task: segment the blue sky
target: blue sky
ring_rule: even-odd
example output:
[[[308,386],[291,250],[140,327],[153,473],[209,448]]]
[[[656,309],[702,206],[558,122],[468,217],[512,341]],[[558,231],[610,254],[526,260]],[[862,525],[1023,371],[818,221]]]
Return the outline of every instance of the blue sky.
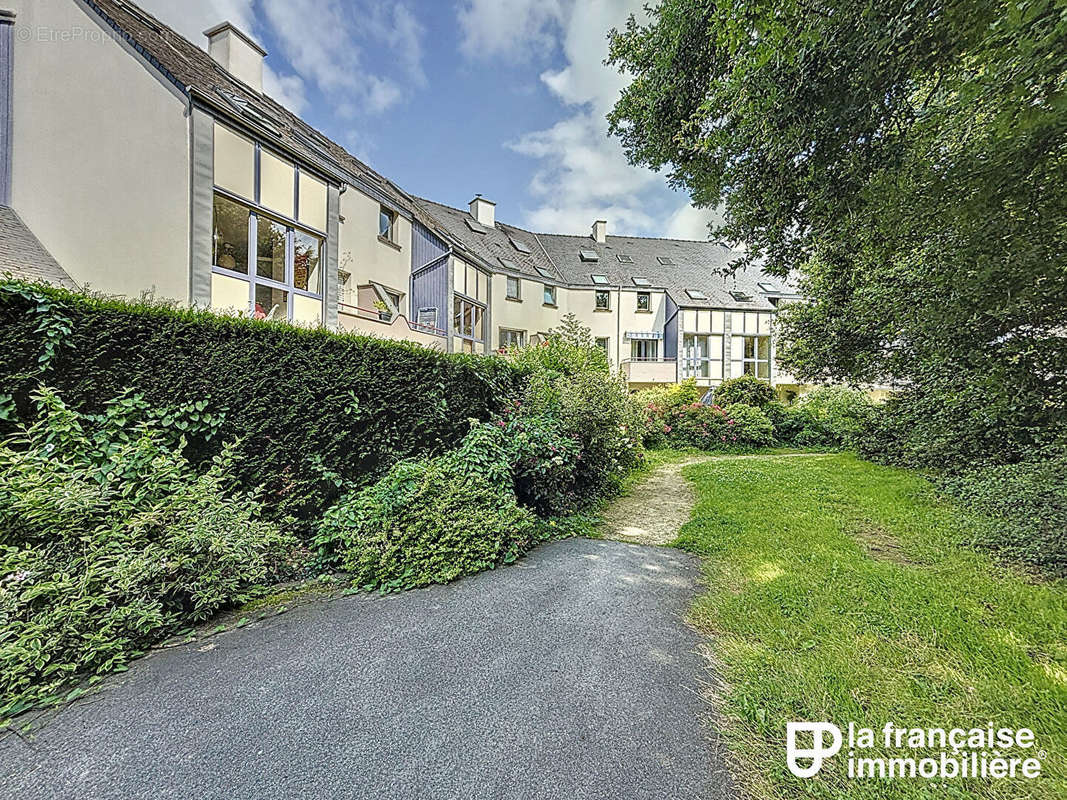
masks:
[[[603,64],[608,29],[622,25],[630,12],[642,14],[642,0],[456,0],[447,3],[421,0],[138,0],[145,8],[201,46],[206,46],[202,31],[226,18],[246,30],[268,50],[266,91],[408,191],[462,208],[477,191],[497,203],[498,219],[540,231],[587,233],[594,218],[607,218],[610,233],[706,239],[709,213],[691,208],[686,197],[667,188],[663,176],[628,165],[617,142],[607,136],[604,118],[625,79]]]

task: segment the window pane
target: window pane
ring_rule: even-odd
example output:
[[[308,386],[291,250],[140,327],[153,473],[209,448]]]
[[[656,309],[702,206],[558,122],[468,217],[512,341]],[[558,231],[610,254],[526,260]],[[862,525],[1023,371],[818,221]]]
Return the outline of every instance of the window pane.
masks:
[[[744,351],[743,355],[745,359],[751,359],[755,358],[756,350],[756,340],[752,337],[746,337],[744,340]]]
[[[607,291],[595,291],[595,307],[599,309],[605,309],[609,308],[610,296]]]
[[[761,360],[769,360],[770,354],[770,341],[769,337],[762,337],[758,339],[758,358]]]
[[[512,277],[507,277],[507,281],[506,285],[507,289],[507,297],[515,299],[519,298],[519,279]]]
[[[286,321],[288,317],[288,292],[263,285],[256,285],[255,292],[254,319],[268,319]]]
[[[247,314],[249,310],[249,281],[217,273],[213,273],[211,277],[211,305],[214,309],[221,310],[231,309],[241,314]]]
[[[301,172],[299,182],[299,220],[307,225],[321,231],[325,231],[327,223],[327,188],[325,183],[306,173]]]
[[[389,239],[391,235],[393,223],[393,217],[392,213],[383,207],[380,208],[379,221],[379,236]]]
[[[650,295],[647,293],[638,293],[637,298],[637,310],[649,310],[650,306]]]
[[[473,305],[471,309],[472,325],[472,337],[481,342],[483,339],[483,331],[482,316],[483,310],[479,307]]]
[[[769,380],[770,376],[769,362],[758,362],[757,377],[764,380]]]
[[[320,300],[298,295],[294,295],[292,299],[293,303],[293,321],[309,325],[316,325],[322,322],[322,301]]]
[[[254,159],[255,147],[252,141],[217,123],[214,127],[214,184],[249,199],[254,199]]]
[[[544,298],[543,303],[550,305],[555,305],[555,287],[550,286],[546,285],[544,288]]]
[[[294,192],[295,170],[294,165],[279,158],[262,149],[260,164],[260,204],[290,218],[294,217]]]
[[[246,274],[248,273],[248,255],[249,209],[219,195],[214,196],[213,262],[215,266]]]
[[[257,222],[257,255],[256,274],[260,277],[266,278],[279,282],[285,282],[286,235],[287,229],[284,225],[259,215]]]
[[[456,335],[462,335],[463,329],[463,303],[458,298],[454,300],[454,318],[453,323]]]
[[[316,294],[321,293],[321,285],[322,239],[303,232],[297,231],[294,235],[294,288],[302,289]]]

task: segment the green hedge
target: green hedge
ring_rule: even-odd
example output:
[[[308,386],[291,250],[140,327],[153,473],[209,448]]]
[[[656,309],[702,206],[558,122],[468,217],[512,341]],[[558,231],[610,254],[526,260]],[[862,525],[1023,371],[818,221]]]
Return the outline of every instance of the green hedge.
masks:
[[[336,499],[342,484],[348,489],[375,481],[398,459],[438,453],[457,444],[470,429],[468,418],[486,419],[520,389],[521,373],[501,358],[445,354],[412,344],[236,318],[142,302],[101,299],[7,280],[0,283],[0,392],[14,397],[14,406],[3,409],[7,416],[26,420],[33,414],[28,394],[43,381],[59,390],[70,406],[93,412],[129,388],[142,394],[150,405],[161,408],[206,402],[205,413],[225,415],[218,435],[191,448],[195,459],[208,460],[217,453],[222,442],[238,439],[236,477],[243,488],[263,487],[265,504],[271,516],[311,520]]]

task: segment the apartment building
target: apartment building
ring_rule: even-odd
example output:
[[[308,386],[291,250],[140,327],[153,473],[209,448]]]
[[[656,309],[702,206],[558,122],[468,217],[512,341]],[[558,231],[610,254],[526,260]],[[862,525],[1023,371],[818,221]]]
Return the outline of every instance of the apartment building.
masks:
[[[145,294],[220,311],[404,339],[448,351],[484,353],[541,339],[570,312],[581,320],[634,387],[693,378],[707,386],[734,375],[753,374],[787,388],[794,382],[774,369],[773,316],[779,304],[796,298],[781,282],[755,273],[721,274],[735,254],[713,243],[608,235],[608,222],[595,220],[587,237],[536,233],[497,221],[495,204],[477,195],[464,210],[412,196],[263,93],[264,50],[246,34],[225,21],[207,31],[200,48],[127,0],[0,0],[0,246],[0,270],[116,295]]]

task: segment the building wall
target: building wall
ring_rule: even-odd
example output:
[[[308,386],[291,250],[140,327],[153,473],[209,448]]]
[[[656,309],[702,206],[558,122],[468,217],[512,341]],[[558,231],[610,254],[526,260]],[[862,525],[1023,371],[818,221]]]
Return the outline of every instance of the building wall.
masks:
[[[543,281],[521,278],[520,301],[508,300],[506,296],[507,282],[505,274],[496,274],[491,283],[492,337],[491,345],[494,349],[499,345],[499,328],[525,331],[528,343],[534,335],[545,335],[549,330],[558,326],[562,317],[569,311],[571,303],[570,291],[558,286],[556,292],[557,307],[546,306],[543,302]]]
[[[338,268],[352,275],[348,285],[353,289],[370,281],[381,283],[387,288],[403,295],[402,308],[409,307],[409,281],[412,270],[412,222],[399,215],[395,223],[395,244],[382,242],[378,236],[380,203],[350,186],[340,197],[340,214],[344,221],[340,224]]]
[[[10,0],[3,4],[15,11],[13,158],[12,205],[58,262],[80,284],[102,292],[135,296],[149,288],[162,298],[189,302],[190,146],[186,103],[177,88],[168,83],[96,16],[74,0]]]

